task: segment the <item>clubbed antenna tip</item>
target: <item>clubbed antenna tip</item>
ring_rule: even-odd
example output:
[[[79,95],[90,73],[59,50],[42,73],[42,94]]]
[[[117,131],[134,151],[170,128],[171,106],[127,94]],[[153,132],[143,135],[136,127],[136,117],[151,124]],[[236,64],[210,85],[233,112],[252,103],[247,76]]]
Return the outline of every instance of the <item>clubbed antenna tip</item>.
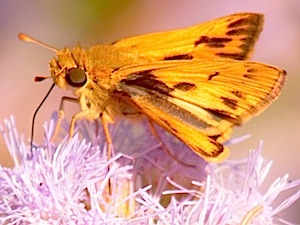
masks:
[[[55,52],[56,54],[58,51],[59,50],[55,48],[42,42],[35,39],[29,36],[22,33],[20,33],[19,35],[18,33],[18,38],[23,41],[33,43],[41,46]]]

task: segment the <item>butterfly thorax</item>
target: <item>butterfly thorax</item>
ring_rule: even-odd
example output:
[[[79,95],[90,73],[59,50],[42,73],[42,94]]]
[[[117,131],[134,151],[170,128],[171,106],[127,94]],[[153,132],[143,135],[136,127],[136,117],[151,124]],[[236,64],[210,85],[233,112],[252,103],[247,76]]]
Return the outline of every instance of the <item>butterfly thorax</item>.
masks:
[[[88,80],[96,80],[98,85],[105,85],[106,83],[111,86],[111,80],[117,80],[117,78],[111,79],[111,74],[116,70],[125,66],[135,64],[142,61],[137,55],[124,49],[117,48],[112,45],[105,44],[95,46],[89,49],[82,48],[78,45],[72,49],[65,48],[61,50],[57,53],[56,57],[50,61],[50,69],[51,75],[54,81],[60,88],[65,89],[71,89],[75,86],[66,83],[66,76],[70,70],[75,68],[79,68],[85,72]]]

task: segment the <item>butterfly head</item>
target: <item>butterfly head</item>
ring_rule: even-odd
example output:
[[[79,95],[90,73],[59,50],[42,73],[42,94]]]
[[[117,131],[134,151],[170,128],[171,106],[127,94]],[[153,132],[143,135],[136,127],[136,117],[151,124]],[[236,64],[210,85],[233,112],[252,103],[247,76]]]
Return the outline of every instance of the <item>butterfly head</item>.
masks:
[[[71,50],[65,47],[63,50],[58,51],[56,57],[50,61],[50,70],[51,76],[55,84],[59,87],[63,89],[75,89],[83,87],[87,82],[87,75],[84,62],[85,56],[85,51],[78,46]]]
[[[77,46],[71,50],[67,48],[60,50],[41,42],[34,39],[24,34],[19,34],[18,36],[21,40],[37,44],[50,50],[55,52],[56,56],[50,61],[50,70],[51,76],[36,76],[34,80],[38,82],[52,77],[54,83],[59,87],[63,89],[74,89],[82,87],[86,84],[87,80],[87,76],[85,66],[84,64],[85,60],[85,54],[84,50]]]

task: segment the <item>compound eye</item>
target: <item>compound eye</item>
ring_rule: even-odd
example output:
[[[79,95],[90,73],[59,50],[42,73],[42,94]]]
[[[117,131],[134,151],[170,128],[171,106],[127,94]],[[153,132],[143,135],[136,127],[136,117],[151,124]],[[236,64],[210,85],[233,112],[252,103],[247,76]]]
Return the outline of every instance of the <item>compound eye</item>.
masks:
[[[82,87],[87,81],[87,77],[84,70],[83,70],[79,68],[71,68],[67,73],[65,78],[68,84],[74,87]]]

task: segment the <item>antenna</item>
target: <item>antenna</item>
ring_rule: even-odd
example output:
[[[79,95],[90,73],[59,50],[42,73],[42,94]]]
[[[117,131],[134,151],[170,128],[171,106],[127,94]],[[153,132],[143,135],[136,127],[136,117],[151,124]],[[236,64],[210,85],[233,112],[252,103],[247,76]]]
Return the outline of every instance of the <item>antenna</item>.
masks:
[[[32,120],[31,134],[30,147],[31,154],[33,157],[33,150],[32,152],[33,144],[34,129],[35,119],[37,114],[39,110],[47,98],[54,87],[55,85],[55,83],[53,83],[45,96],[35,111]],[[29,36],[22,33],[20,33],[19,35],[18,33],[18,38],[23,41],[33,43],[48,49],[57,53],[59,52],[59,50],[53,47],[35,39]],[[34,80],[37,82],[43,81],[45,79],[51,78],[51,76],[36,76]]]
[[[33,156],[32,148],[33,146],[33,142],[34,130],[34,126],[35,120],[37,113],[47,98],[54,87],[55,85],[55,84],[54,82],[45,96],[42,101],[39,105],[34,113],[32,121],[31,135],[30,146],[31,155]]]
[[[56,53],[58,53],[59,50],[49,45],[35,39],[25,34],[21,33],[19,35],[18,33],[18,38],[23,41],[33,43],[48,49],[55,52]]]

